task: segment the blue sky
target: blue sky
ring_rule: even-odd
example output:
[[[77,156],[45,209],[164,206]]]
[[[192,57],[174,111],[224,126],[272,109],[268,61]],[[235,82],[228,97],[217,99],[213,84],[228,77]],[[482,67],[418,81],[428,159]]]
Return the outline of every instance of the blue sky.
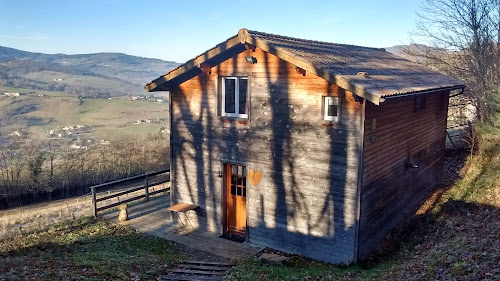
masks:
[[[416,11],[421,0],[377,0],[283,1],[260,0],[244,1],[193,0],[189,1],[109,0],[87,0],[83,1],[61,0],[0,0],[0,45],[34,52],[75,54],[80,53],[111,52],[120,52],[133,55],[183,62],[236,34],[239,29],[243,27],[253,30],[308,39],[376,47],[387,47],[409,42],[409,32],[415,29]]]

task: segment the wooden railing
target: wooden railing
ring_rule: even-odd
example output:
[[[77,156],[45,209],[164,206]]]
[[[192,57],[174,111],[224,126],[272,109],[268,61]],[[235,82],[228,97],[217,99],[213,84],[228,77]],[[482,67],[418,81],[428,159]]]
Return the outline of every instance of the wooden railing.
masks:
[[[93,212],[94,216],[97,216],[97,213],[104,210],[118,206],[118,205],[145,198],[145,201],[149,201],[149,197],[156,194],[170,190],[169,187],[156,190],[152,192],[149,191],[149,187],[153,185],[157,185],[171,181],[170,180],[170,175],[168,175],[168,178],[160,180],[161,181],[150,182],[150,179],[155,176],[162,174],[170,173],[170,169],[165,169],[158,171],[154,172],[105,183],[97,185],[90,187],[92,195]],[[144,178],[143,184],[139,186],[134,185],[126,190],[122,191],[98,198],[98,193],[106,188],[110,188],[116,185],[124,185]],[[144,194],[122,200],[102,206],[97,207],[97,203],[114,198],[118,198],[118,197],[141,190],[144,189]]]

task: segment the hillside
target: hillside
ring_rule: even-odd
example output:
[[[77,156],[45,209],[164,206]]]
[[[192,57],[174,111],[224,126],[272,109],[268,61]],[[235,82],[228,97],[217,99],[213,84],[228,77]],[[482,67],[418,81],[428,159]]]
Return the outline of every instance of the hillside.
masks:
[[[133,100],[128,97],[120,97],[108,99],[82,99],[73,94],[50,91],[31,90],[16,88],[0,87],[0,92],[26,92],[27,94],[15,97],[0,96],[0,144],[2,138],[9,138],[40,140],[50,138],[50,131],[59,132],[65,126],[83,125],[90,129],[84,133],[86,138],[117,139],[127,136],[136,135],[145,135],[158,132],[168,124],[168,103],[161,103],[155,102],[156,98]],[[72,142],[78,137],[74,135],[69,136],[64,132],[62,138]],[[136,124],[138,120],[151,120],[151,123]],[[14,132],[19,132],[20,136],[13,136]],[[96,83],[100,82],[98,77],[94,77]],[[71,77],[67,79],[76,79]]]
[[[425,60],[421,57],[417,56],[417,54],[421,53],[426,50],[431,50],[431,48],[427,46],[419,44],[413,44],[409,45],[398,45],[390,47],[385,48],[386,51],[396,55],[404,58],[408,60],[423,64],[425,65]]]
[[[143,85],[163,74],[179,64],[175,62],[127,55],[120,53],[103,53],[70,55],[34,53],[0,46],[0,86],[67,92],[80,95],[103,97],[140,94],[144,93]],[[67,79],[69,74],[72,79]]]

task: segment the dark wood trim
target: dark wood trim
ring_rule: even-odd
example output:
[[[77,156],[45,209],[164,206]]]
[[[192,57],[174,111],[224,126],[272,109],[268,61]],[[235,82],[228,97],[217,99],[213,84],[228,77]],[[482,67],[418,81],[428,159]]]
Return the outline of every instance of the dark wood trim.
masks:
[[[364,163],[363,165],[364,149],[365,116],[366,104],[367,103],[363,103],[361,110],[361,118],[359,142],[358,167],[357,179],[356,200],[356,223],[355,232],[354,255],[353,260],[355,264],[359,258],[358,254],[359,244],[360,216],[361,210],[361,197],[363,182],[363,171]]]
[[[170,204],[173,205],[173,201],[176,188],[175,187],[175,175],[177,171],[176,170],[176,165],[174,165],[173,151],[173,147],[172,142],[173,144],[172,128],[173,120],[172,99],[172,92],[169,92],[169,107],[170,125],[170,129],[169,127],[170,132],[169,136],[170,146],[170,157],[169,155],[170,161],[170,170],[171,168],[170,176],[170,180],[171,188],[169,198],[170,196]],[[174,175],[174,177],[171,176]]]
[[[222,184],[221,189],[222,195],[221,206],[223,211],[222,222],[222,234],[226,233],[228,230],[228,217],[227,208],[228,195],[227,188],[228,184],[227,180],[228,174],[228,162],[223,161],[221,162],[222,178]]]

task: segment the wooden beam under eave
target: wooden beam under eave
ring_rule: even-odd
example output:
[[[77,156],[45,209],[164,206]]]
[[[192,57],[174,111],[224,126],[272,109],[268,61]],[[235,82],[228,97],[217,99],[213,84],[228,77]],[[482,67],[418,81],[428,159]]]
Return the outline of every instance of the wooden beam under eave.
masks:
[[[146,85],[145,84],[145,89],[147,92],[151,92],[158,87],[161,83],[161,82],[157,84],[157,82],[155,82],[159,79],[155,79],[154,81]]]
[[[169,85],[168,81],[161,84],[157,85],[156,85],[153,83],[151,83],[145,86],[145,90],[148,92],[154,92],[165,91],[169,91]]]

